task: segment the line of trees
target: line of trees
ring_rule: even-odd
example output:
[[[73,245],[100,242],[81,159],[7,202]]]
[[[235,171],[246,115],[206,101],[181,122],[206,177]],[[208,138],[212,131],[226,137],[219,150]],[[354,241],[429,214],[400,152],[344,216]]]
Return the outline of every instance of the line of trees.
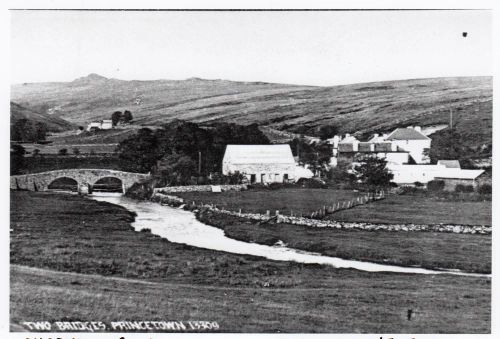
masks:
[[[164,178],[168,184],[187,184],[194,178],[207,177],[214,173],[221,172],[222,160],[227,144],[270,144],[269,140],[260,130],[257,124],[243,126],[230,123],[218,123],[208,128],[203,128],[195,123],[175,120],[154,131],[147,128],[140,129],[136,135],[130,137],[119,144],[117,151],[122,168],[127,171],[147,173],[151,172],[156,176]]]

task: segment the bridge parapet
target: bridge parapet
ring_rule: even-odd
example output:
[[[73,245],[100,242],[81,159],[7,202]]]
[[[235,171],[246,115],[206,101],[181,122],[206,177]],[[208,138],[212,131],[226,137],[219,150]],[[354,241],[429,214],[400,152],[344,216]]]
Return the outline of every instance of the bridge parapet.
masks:
[[[113,177],[121,180],[123,186],[124,192],[128,189],[135,183],[148,179],[151,175],[147,174],[127,172],[114,170],[102,169],[61,169],[63,170],[58,170],[22,175],[15,175],[10,177],[10,188],[15,190],[19,189],[35,191],[43,191],[48,190],[48,186],[56,179],[65,177],[75,180],[79,187],[86,185],[92,186],[100,179],[108,177]]]

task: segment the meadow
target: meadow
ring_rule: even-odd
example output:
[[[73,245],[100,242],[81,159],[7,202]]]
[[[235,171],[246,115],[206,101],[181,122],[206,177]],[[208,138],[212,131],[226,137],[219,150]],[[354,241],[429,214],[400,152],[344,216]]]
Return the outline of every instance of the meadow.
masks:
[[[173,243],[146,232],[137,232],[130,226],[135,216],[120,206],[99,202],[75,195],[11,191],[11,250],[10,303],[11,329],[19,331],[24,321],[57,320],[91,321],[144,320],[201,320],[218,321],[221,332],[292,333],[314,332],[335,333],[489,333],[491,329],[491,283],[489,278],[440,275],[373,273],[324,266],[272,261],[260,257],[236,255]],[[415,316],[408,321],[407,312],[410,308]]]

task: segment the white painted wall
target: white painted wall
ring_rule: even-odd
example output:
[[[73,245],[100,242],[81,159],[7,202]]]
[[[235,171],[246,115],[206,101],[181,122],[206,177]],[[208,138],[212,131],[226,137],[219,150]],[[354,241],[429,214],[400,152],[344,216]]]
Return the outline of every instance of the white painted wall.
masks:
[[[392,140],[391,142],[399,147],[404,150],[409,152],[411,157],[414,159],[417,164],[426,164],[430,163],[430,159],[423,154],[425,148],[430,149],[431,145],[431,138],[426,140]]]

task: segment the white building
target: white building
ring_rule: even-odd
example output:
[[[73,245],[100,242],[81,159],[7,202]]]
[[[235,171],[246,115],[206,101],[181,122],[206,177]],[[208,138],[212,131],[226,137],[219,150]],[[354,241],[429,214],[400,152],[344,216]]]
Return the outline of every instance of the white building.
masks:
[[[87,130],[88,131],[90,131],[92,128],[97,129],[107,130],[113,128],[112,120],[103,120],[99,122],[92,122],[88,125]]]
[[[469,170],[453,167],[448,167],[442,164],[430,165],[400,165],[388,164],[387,168],[393,173],[394,177],[392,181],[398,185],[411,184],[418,182],[425,184],[432,180],[438,180],[456,179],[463,180],[474,180],[483,174],[485,170]]]
[[[280,144],[276,145],[227,145],[222,164],[222,172],[225,176],[230,173],[238,172],[244,174],[250,183],[266,183],[292,181],[297,180],[302,177],[312,177],[312,172],[302,167],[297,166],[293,157],[290,146],[285,144]]]
[[[112,129],[113,127],[112,120],[102,120],[101,125],[101,129],[107,130],[108,129]]]
[[[398,128],[384,138],[386,141],[390,141],[394,145],[408,152],[411,157],[418,164],[426,164],[430,163],[430,159],[426,153],[430,150],[431,144],[431,139],[423,134],[420,127],[416,126],[417,127]]]
[[[417,126],[416,127],[400,128],[395,129],[392,133],[380,135],[376,134],[366,142],[362,142],[347,133],[344,138],[336,136],[328,140],[333,149],[332,156],[330,164],[335,167],[339,161],[344,161],[351,162],[355,161],[357,156],[375,155],[379,157],[384,158],[390,163],[401,165],[408,163],[413,159],[416,164],[429,164],[430,160],[427,153],[431,146],[431,139],[422,133],[421,128]]]

